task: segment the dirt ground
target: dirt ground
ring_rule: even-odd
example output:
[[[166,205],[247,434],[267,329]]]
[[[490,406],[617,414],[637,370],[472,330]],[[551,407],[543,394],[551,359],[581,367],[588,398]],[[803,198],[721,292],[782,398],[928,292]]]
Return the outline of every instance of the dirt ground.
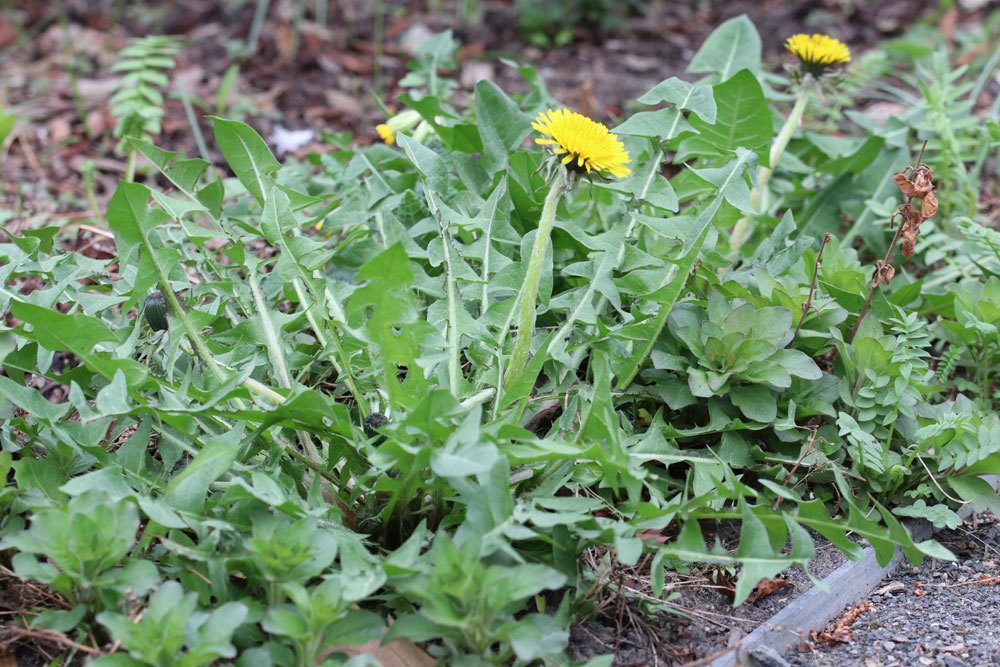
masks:
[[[184,40],[171,86],[190,94],[196,117],[212,153],[207,114],[217,113],[217,92],[230,64],[239,63],[239,75],[222,114],[251,122],[265,137],[273,136],[277,125],[290,130],[351,131],[359,143],[376,140],[372,127],[383,119],[377,98],[392,110],[415,43],[432,32],[451,29],[461,44],[457,77],[468,89],[480,78],[491,78],[510,91],[524,85],[514,70],[501,62],[502,57],[536,65],[555,98],[597,118],[614,118],[625,104],[662,79],[680,73],[706,36],[724,19],[747,12],[763,36],[765,58],[780,60],[784,37],[795,32],[822,30],[839,35],[857,53],[919,20],[935,22],[947,29],[979,21],[1000,2],[965,2],[942,14],[935,0],[892,0],[867,4],[846,0],[716,0],[620,3],[634,7],[613,30],[577,29],[567,45],[546,49],[530,45],[518,26],[516,0],[483,0],[474,3],[479,21],[460,22],[454,2],[385,1],[381,48],[376,47],[376,3],[359,0],[330,1],[326,25],[318,25],[311,1],[271,0],[254,56],[235,56],[251,29],[257,2],[250,0],[24,0],[0,5],[0,105],[17,116],[15,131],[1,151],[4,207],[18,226],[53,219],[66,223],[90,218],[82,174],[90,160],[95,170],[95,192],[99,205],[109,196],[126,165],[115,149],[108,100],[118,78],[109,69],[128,38],[148,34],[172,34]],[[191,126],[178,96],[170,95],[158,145],[194,156],[197,151]]]

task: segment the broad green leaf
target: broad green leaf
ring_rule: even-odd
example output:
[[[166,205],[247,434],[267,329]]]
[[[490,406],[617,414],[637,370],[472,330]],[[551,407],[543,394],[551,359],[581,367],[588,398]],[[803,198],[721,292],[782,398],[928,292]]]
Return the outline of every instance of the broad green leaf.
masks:
[[[448,164],[439,154],[415,140],[404,135],[397,136],[397,142],[412,163],[425,178],[429,186],[434,189],[445,187],[448,176]]]
[[[505,166],[509,153],[520,145],[523,140],[531,131],[531,118],[520,111],[516,103],[491,81],[484,79],[475,84],[474,103],[478,130],[482,140],[485,165],[491,173]]]
[[[0,398],[12,403],[29,414],[40,419],[51,422],[56,422],[63,418],[72,407],[69,403],[53,403],[47,400],[35,389],[23,386],[6,376],[0,376]]]
[[[718,81],[724,81],[740,69],[747,68],[753,73],[761,70],[761,41],[758,31],[750,19],[744,14],[725,21],[712,32],[696,53],[688,66],[687,71],[696,73],[711,72],[718,74]]]
[[[241,122],[215,117],[210,117],[213,123],[216,141],[224,157],[239,180],[260,204],[264,203],[271,179],[281,166],[259,134],[247,125]]]
[[[748,418],[763,423],[771,423],[777,418],[777,403],[773,391],[762,385],[747,385],[743,386],[735,386],[730,389],[730,399],[737,408]]]
[[[164,499],[173,509],[197,514],[202,509],[210,484],[228,472],[240,453],[244,429],[238,426],[224,435],[206,440],[204,448],[176,475],[172,478],[166,488]]]
[[[7,113],[2,109],[0,109],[0,143],[3,143],[12,130],[15,122],[15,115]]]
[[[715,123],[717,111],[716,104],[712,88],[704,84],[692,84],[675,77],[672,77],[661,82],[640,97],[638,101],[643,104],[653,105],[665,102],[671,103],[678,109],[690,110],[696,114],[704,121],[708,123]]]
[[[913,504],[893,509],[893,513],[900,516],[925,519],[939,529],[946,528],[954,529],[962,524],[962,519],[953,511],[943,504],[927,505],[923,499],[918,499]]]
[[[130,147],[137,150],[148,159],[172,183],[182,192],[191,197],[196,197],[197,185],[202,175],[211,164],[202,159],[178,158],[178,152],[165,151],[157,147],[147,140],[130,137],[125,140]]]
[[[53,351],[71,351],[89,368],[111,381],[119,371],[123,372],[127,386],[140,386],[148,376],[148,368],[131,359],[113,359],[105,353],[97,352],[94,348],[103,343],[119,343],[118,339],[102,320],[82,314],[66,314],[24,302],[12,302],[10,308],[13,315],[24,323],[31,325],[31,330],[22,329],[22,335],[37,342],[42,346]]]
[[[867,168],[880,153],[885,143],[884,137],[871,136],[852,154],[839,157],[823,164],[819,167],[821,171],[838,176],[845,173],[857,174]]]
[[[979,512],[990,511],[996,516],[1000,516],[1000,496],[991,484],[984,479],[974,475],[962,475],[964,476],[948,477],[947,482],[951,487],[963,500],[968,501],[974,510]]]
[[[655,138],[662,142],[668,141],[686,130],[690,130],[691,126],[677,109],[672,108],[655,111],[639,112],[634,114],[613,129],[614,133]]]
[[[734,76],[712,87],[718,114],[714,123],[709,123],[698,117],[693,117],[689,120],[693,128],[700,133],[700,137],[718,148],[731,150],[740,147],[756,151],[763,166],[769,166],[769,152],[773,133],[772,114],[757,78],[748,70],[742,70]]]
[[[747,598],[759,581],[773,577],[794,563],[803,567],[816,554],[812,539],[806,531],[786,518],[783,528],[787,527],[790,534],[791,550],[787,556],[775,549],[768,538],[768,530],[747,503],[743,502],[741,510],[741,525],[740,542],[736,555],[742,566],[735,590],[733,605],[738,606]],[[781,542],[784,543],[785,532],[781,531]]]

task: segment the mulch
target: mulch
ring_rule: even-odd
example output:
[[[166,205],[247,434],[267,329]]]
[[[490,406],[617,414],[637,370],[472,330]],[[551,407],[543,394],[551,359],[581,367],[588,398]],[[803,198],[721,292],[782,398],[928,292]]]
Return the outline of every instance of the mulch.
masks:
[[[383,118],[378,99],[392,110],[415,43],[432,32],[451,29],[461,44],[456,77],[467,90],[480,78],[490,78],[512,92],[525,87],[517,72],[500,61],[504,58],[535,64],[556,99],[598,118],[620,116],[628,103],[663,78],[679,74],[710,31],[724,19],[747,13],[763,35],[765,58],[779,61],[785,35],[820,30],[838,34],[858,53],[919,20],[936,22],[947,30],[978,21],[1000,2],[967,2],[941,14],[936,0],[890,0],[874,4],[836,0],[750,0],[650,3],[643,13],[626,14],[617,30],[577,29],[570,44],[545,50],[531,45],[518,27],[516,0],[485,0],[475,3],[482,20],[468,26],[460,21],[454,2],[386,1],[383,47],[376,48],[374,3],[358,0],[328,3],[330,14],[322,27],[313,20],[312,3],[271,0],[255,54],[239,61],[240,75],[223,114],[249,122],[268,138],[277,128],[350,131],[361,144],[376,140],[372,127]],[[0,11],[0,60],[4,61],[0,106],[14,111],[18,122],[3,162],[1,202],[10,213],[2,225],[67,224],[95,217],[85,198],[84,170],[93,168],[95,196],[102,207],[126,167],[116,150],[108,99],[117,79],[109,68],[128,37],[168,33],[184,40],[172,84],[193,96],[199,117],[216,112],[218,86],[250,30],[257,3],[220,0],[152,0],[124,3],[113,0],[34,0]],[[197,154],[193,132],[179,99],[169,96],[159,145],[190,155]],[[209,123],[201,117],[198,124],[211,143]],[[302,19],[296,19],[296,7],[308,6]]]

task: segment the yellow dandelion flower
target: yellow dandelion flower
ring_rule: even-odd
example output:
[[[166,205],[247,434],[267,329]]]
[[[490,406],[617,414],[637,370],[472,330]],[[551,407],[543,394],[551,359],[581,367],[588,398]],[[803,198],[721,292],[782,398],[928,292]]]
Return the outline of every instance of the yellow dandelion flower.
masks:
[[[389,145],[395,144],[396,140],[396,135],[401,132],[407,132],[411,130],[421,122],[422,118],[420,114],[416,110],[408,109],[388,118],[386,122],[378,125],[375,128],[382,141]]]
[[[375,129],[384,143],[392,146],[395,142],[395,134],[388,124],[383,123],[377,125]]]
[[[623,144],[614,133],[610,132],[606,126],[568,109],[550,109],[546,112],[541,112],[532,124],[533,128],[545,137],[534,140],[537,144],[550,147],[554,155],[563,155],[562,163],[579,170],[607,172],[618,178],[626,177],[632,172],[629,167],[630,157]]]
[[[818,74],[828,67],[838,64],[846,63],[851,60],[850,50],[844,43],[827,35],[817,33],[811,35],[797,34],[787,39],[785,45],[788,50],[799,58],[808,71]]]

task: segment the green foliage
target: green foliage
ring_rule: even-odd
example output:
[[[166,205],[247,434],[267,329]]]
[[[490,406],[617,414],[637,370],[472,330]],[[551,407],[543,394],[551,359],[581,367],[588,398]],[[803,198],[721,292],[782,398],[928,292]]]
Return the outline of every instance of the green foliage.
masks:
[[[162,584],[150,597],[141,619],[132,619],[115,612],[104,612],[98,616],[98,620],[122,646],[129,656],[117,654],[98,659],[95,664],[107,666],[128,666],[155,665],[183,667],[199,667],[212,664],[221,659],[235,657],[235,647],[230,643],[234,632],[242,625],[247,615],[247,606],[236,602],[225,603],[208,613],[197,611],[197,593],[185,593],[181,585],[173,580]]]
[[[111,70],[121,74],[110,101],[112,115],[118,120],[113,134],[120,138],[132,137],[137,138],[153,137],[160,134],[164,102],[163,91],[169,86],[169,73],[175,66],[174,56],[178,47],[171,38],[159,36],[132,39],[129,44],[119,52]]]
[[[621,26],[626,12],[641,9],[641,3],[631,0],[624,2],[609,0],[567,0],[563,2],[554,3],[541,0],[517,0],[516,7],[518,24],[530,43],[540,46],[563,46],[573,41],[575,29],[584,29],[596,32],[610,32]]]
[[[2,543],[18,576],[48,586],[70,603],[67,609],[39,614],[34,624],[120,649],[99,662],[130,665],[341,664],[347,647],[396,637],[416,642],[448,664],[564,664],[569,627],[585,612],[588,577],[579,554],[593,548],[646,574],[660,597],[668,570],[710,563],[737,571],[736,605],[761,581],[791,566],[808,568],[817,533],[855,559],[863,552],[849,534],[871,543],[883,564],[900,549],[911,561],[951,555],[935,542],[915,543],[898,516],[954,525],[959,500],[995,510],[1000,499],[977,475],[1000,472],[1000,418],[995,414],[1000,294],[1000,243],[961,191],[973,127],[948,114],[903,116],[879,128],[806,120],[777,164],[769,164],[785,79],[764,71],[756,29],[744,16],[722,24],[688,68],[701,79],[665,79],[638,100],[644,107],[614,128],[631,155],[629,178],[577,177],[529,139],[534,115],[554,105],[535,70],[522,66],[523,96],[480,81],[467,104],[447,77],[458,43],[446,32],[421,46],[399,101],[420,116],[392,145],[353,146],[341,136],[328,136],[337,149],[281,163],[253,127],[231,119],[211,119],[225,168],[154,147],[145,124],[125,141],[159,176],[144,183],[121,182],[106,212],[117,255],[105,260],[64,251],[56,226],[8,234],[0,245],[0,368],[0,470],[10,482],[0,495]],[[922,230],[916,253],[870,296],[870,315],[851,333],[869,298],[876,248],[886,248],[890,231],[878,223],[899,204],[892,174],[910,162],[914,135],[935,134],[923,161],[948,163],[938,196],[962,195]],[[543,250],[533,335],[515,326],[539,218],[554,179],[569,176],[570,186],[556,192],[551,245]],[[167,69],[168,46],[154,41],[128,51],[134,74]],[[518,334],[532,352],[521,374],[503,382]],[[737,258],[731,255],[728,231],[746,215],[755,223]],[[43,379],[66,387],[66,401],[52,404],[34,389]],[[727,522],[739,523],[740,540],[726,549],[716,535]],[[823,245],[821,262],[816,232],[847,230]],[[948,76],[946,85],[966,91],[962,77]]]
[[[719,293],[713,291],[705,308],[699,308],[691,302],[681,304],[672,310],[668,323],[671,333],[681,344],[686,355],[678,357],[663,355],[659,366],[687,376],[689,394],[681,398],[681,404],[670,404],[675,409],[694,403],[696,399],[729,394],[732,403],[748,418],[767,424],[775,420],[777,412],[776,392],[791,387],[793,376],[817,381],[823,374],[810,357],[798,350],[786,348],[792,337],[790,311],[780,307],[758,308],[749,302],[729,302]]]

